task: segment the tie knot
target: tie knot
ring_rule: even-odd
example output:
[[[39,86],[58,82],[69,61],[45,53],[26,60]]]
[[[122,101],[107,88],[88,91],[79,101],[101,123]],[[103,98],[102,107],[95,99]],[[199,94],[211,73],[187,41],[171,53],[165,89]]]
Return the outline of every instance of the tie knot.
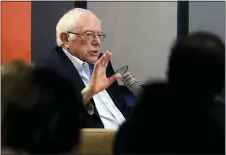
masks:
[[[93,72],[94,66],[94,64],[89,64],[90,73],[90,77],[91,77]]]

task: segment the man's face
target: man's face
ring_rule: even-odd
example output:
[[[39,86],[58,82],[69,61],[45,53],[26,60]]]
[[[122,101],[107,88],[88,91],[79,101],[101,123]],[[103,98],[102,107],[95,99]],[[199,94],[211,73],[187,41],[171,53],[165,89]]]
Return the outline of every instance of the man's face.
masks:
[[[67,47],[69,50],[69,51],[71,54],[88,63],[93,63],[97,61],[100,53],[101,39],[100,40],[101,35],[103,35],[101,27],[101,24],[98,18],[95,16],[91,14],[92,15],[85,15],[80,18],[78,26],[72,33],[75,33],[82,34],[84,35],[79,35],[75,34],[75,39],[73,40],[69,40]]]

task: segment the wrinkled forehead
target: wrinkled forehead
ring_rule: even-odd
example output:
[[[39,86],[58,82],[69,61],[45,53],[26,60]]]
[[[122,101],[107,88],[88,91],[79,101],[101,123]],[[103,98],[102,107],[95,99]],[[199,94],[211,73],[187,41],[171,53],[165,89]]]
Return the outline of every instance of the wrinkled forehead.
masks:
[[[89,31],[100,32],[102,31],[101,22],[94,14],[82,14],[80,17],[76,27],[75,30],[80,31]]]

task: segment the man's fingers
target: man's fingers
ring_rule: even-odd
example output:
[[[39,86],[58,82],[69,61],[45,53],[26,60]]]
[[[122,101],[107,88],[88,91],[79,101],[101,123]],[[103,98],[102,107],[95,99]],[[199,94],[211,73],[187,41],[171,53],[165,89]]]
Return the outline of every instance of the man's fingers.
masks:
[[[102,55],[100,59],[95,63],[95,68],[97,66],[101,66],[106,68],[108,64],[112,57],[112,52],[111,54],[108,50],[106,53]]]
[[[101,64],[99,65],[104,65],[106,60],[106,54],[103,54],[99,60],[97,61]]]
[[[103,65],[105,66],[103,67],[107,67],[107,66],[112,57],[112,52],[111,54],[108,50],[105,54],[106,54],[106,57]]]
[[[120,73],[116,73],[116,74],[112,76],[109,78],[108,77],[109,85],[109,86],[115,81],[121,77]]]

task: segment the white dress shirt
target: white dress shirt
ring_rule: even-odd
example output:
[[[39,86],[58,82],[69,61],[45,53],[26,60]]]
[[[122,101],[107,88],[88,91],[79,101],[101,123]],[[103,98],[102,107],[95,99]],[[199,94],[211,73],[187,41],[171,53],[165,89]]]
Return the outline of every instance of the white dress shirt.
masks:
[[[106,90],[104,90],[102,91],[94,96],[93,95],[93,99],[101,120],[103,124],[105,129],[118,129],[119,127],[125,120],[124,116],[122,114],[115,105]],[[82,61],[76,57],[70,54],[67,50],[63,48],[63,50],[68,57],[74,65],[78,71],[85,85],[88,86],[90,82],[90,77],[91,79],[89,64],[85,62]]]

